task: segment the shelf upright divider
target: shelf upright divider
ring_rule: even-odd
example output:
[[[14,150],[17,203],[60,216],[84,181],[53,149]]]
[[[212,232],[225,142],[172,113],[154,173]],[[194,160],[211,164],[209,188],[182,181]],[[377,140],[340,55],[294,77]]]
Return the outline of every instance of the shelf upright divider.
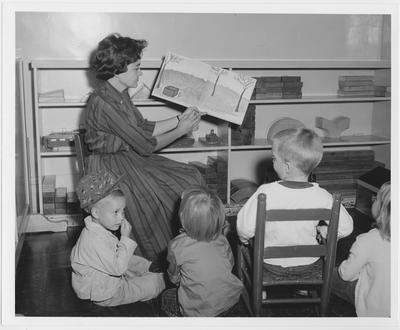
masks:
[[[42,168],[40,132],[40,116],[39,112],[38,91],[37,81],[38,77],[38,68],[34,66],[32,67],[33,81],[33,92],[34,112],[35,128],[36,148],[37,170],[38,193],[39,207],[39,213],[43,215],[43,200],[42,195],[43,197],[42,176]]]

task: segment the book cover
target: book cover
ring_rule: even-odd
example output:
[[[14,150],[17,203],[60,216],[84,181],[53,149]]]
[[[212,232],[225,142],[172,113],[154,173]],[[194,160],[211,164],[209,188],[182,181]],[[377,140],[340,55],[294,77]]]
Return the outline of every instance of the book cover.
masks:
[[[256,84],[256,79],[233,71],[213,66],[206,63],[170,52],[168,52],[161,66],[157,79],[153,88],[152,95],[159,98],[188,107],[195,106],[201,111],[205,112],[209,115],[240,125],[243,119]]]

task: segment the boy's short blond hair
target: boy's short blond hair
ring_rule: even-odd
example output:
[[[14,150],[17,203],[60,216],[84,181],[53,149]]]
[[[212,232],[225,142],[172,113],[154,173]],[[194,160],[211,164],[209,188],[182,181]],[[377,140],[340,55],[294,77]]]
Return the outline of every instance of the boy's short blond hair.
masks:
[[[294,166],[300,170],[305,174],[308,175],[317,167],[321,160],[323,155],[323,148],[321,139],[313,130],[305,128],[300,128],[296,129],[286,129],[279,132],[273,136],[273,145],[279,157],[280,157],[285,161],[291,162]]]
[[[217,238],[222,232],[224,226],[225,220],[224,208],[222,202],[219,197],[208,189],[202,186],[195,185],[187,188],[182,194],[182,198],[179,211],[179,214],[183,229],[189,237],[198,241],[211,241]]]

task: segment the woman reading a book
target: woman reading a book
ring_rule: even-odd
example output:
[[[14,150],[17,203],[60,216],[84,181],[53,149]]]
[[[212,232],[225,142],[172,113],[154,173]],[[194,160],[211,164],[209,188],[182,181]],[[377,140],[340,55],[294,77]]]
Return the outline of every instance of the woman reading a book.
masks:
[[[127,197],[126,218],[132,225],[132,238],[139,244],[135,253],[154,261],[166,250],[169,240],[177,233],[178,227],[177,206],[182,191],[189,185],[202,183],[201,175],[194,167],[159,156],[153,153],[198,127],[202,114],[194,107],[187,108],[181,115],[159,121],[150,121],[144,118],[132,103],[128,93],[128,88],[136,88],[141,74],[140,68],[142,52],[147,45],[146,40],[138,40],[113,34],[100,41],[91,61],[91,66],[100,82],[98,86],[89,98],[86,109],[85,126],[86,130],[85,141],[91,152],[86,162],[87,171],[106,169],[117,175],[124,175],[121,187]]]

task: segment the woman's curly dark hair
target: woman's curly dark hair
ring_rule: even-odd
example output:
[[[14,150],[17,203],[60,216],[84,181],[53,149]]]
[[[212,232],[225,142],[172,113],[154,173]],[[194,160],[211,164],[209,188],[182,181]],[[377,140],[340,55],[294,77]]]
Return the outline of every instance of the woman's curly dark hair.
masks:
[[[141,59],[143,49],[148,45],[147,41],[140,39],[134,39],[127,37],[123,37],[118,34],[112,34],[100,41],[96,50],[95,51],[91,60],[91,67],[96,73],[96,78],[103,80],[107,80],[116,75],[127,71],[127,66]]]

